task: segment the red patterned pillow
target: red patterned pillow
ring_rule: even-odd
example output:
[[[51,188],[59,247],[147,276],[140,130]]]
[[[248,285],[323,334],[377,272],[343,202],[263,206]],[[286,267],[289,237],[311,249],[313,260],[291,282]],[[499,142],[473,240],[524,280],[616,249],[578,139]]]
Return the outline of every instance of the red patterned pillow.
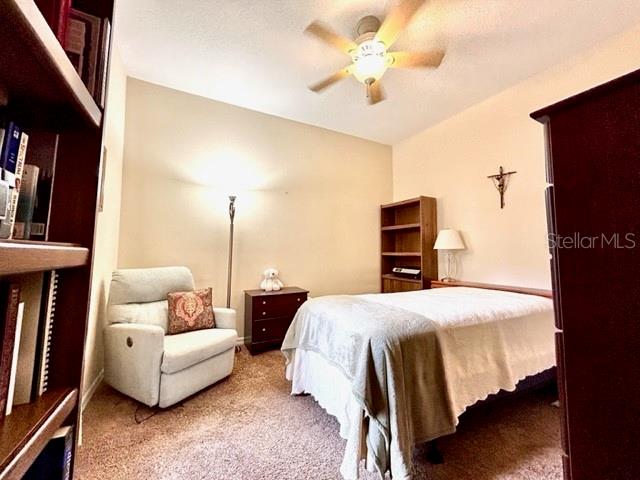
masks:
[[[168,303],[168,329],[167,334],[171,335],[195,330],[215,328],[215,321],[212,303],[212,289],[208,288],[186,292],[177,292],[169,293],[167,297]]]

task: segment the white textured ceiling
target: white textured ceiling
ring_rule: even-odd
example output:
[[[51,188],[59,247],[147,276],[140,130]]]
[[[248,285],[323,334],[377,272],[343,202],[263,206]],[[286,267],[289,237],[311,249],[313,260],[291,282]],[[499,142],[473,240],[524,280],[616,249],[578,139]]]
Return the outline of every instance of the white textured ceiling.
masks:
[[[123,61],[129,75],[151,82],[255,110],[389,144],[395,143],[466,108],[515,83],[562,61],[640,22],[640,0],[431,0],[417,15],[391,50],[422,50],[437,47],[445,47],[448,53],[438,70],[389,70],[382,79],[388,100],[374,106],[367,105],[362,85],[352,78],[344,80],[319,95],[308,91],[306,86],[338,70],[349,62],[350,58],[302,32],[311,21],[319,19],[351,39],[358,19],[371,13],[383,17],[396,0],[118,0],[116,25]]]

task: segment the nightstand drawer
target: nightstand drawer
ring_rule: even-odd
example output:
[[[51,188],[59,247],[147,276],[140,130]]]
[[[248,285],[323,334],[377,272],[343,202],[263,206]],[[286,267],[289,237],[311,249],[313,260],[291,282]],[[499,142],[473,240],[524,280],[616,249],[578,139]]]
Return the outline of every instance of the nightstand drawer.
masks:
[[[307,293],[295,293],[293,294],[284,294],[259,297],[254,297],[252,311],[254,320],[285,316],[292,316],[296,312],[300,305],[306,301],[307,297]]]
[[[277,340],[281,340],[283,339],[292,320],[291,315],[286,317],[271,318],[264,320],[258,320],[254,321],[252,335],[252,342],[257,342]]]

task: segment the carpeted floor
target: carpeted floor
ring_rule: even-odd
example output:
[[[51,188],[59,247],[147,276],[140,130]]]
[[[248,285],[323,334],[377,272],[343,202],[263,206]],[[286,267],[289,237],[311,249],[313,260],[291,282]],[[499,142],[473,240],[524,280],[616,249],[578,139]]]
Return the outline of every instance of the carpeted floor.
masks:
[[[83,445],[78,450],[75,478],[108,480],[167,479],[255,480],[340,479],[339,468],[345,443],[339,436],[337,422],[310,397],[291,397],[288,393],[289,384],[283,377],[283,357],[276,351],[252,357],[244,350],[237,356],[235,370],[231,377],[186,400],[182,404],[153,415],[153,411],[103,385],[95,395],[84,415]],[[416,448],[413,456],[417,471],[416,480],[557,480],[562,478],[560,458],[558,410],[550,405],[553,394],[538,392],[499,402],[494,406],[466,413],[456,434],[439,440],[439,446],[445,457],[444,465],[431,466],[424,459],[424,449]],[[135,422],[134,415],[148,419],[139,425]],[[372,480],[378,477],[366,472],[361,478]]]

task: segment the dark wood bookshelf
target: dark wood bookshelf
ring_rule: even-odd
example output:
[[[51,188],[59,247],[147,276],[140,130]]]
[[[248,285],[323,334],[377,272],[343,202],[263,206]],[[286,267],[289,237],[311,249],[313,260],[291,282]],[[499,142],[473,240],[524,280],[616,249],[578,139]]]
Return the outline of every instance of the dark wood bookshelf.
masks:
[[[54,269],[60,269],[86,265],[89,259],[89,249],[78,245],[52,242],[45,242],[5,240],[0,242],[0,275],[6,275],[40,271]]]
[[[15,406],[12,413],[0,423],[0,480],[19,478],[23,475],[53,434],[65,421],[77,406],[78,400],[78,390],[66,388],[50,391],[45,393],[34,402],[24,405]]]
[[[60,44],[33,0],[3,0],[0,4],[0,17],[2,21],[0,32],[0,57],[4,66],[0,71],[0,86],[9,91],[12,107],[21,113],[21,118],[27,121],[45,117],[51,121],[88,122],[96,127],[101,124],[102,112],[77,73]]]
[[[12,414],[0,421],[0,480],[21,478],[60,426],[73,426],[75,438],[72,455],[71,479],[79,430],[83,360],[90,295],[91,275],[103,148],[105,112],[98,106],[33,0],[1,0],[0,9],[0,104],[6,103],[6,112],[29,136],[25,163],[37,165],[41,172],[49,172],[52,184],[47,224],[43,241],[0,241],[0,281],[13,283],[30,282],[40,272],[56,270],[58,274],[55,316],[49,346],[47,391],[29,404],[13,406]],[[74,0],[72,7],[113,23],[113,0]]]
[[[381,289],[382,293],[416,290],[430,288],[431,280],[438,279],[437,262],[437,253],[433,248],[437,232],[436,198],[422,196],[381,206]],[[418,269],[422,272],[419,279],[408,278],[393,273],[394,267],[404,267]]]

